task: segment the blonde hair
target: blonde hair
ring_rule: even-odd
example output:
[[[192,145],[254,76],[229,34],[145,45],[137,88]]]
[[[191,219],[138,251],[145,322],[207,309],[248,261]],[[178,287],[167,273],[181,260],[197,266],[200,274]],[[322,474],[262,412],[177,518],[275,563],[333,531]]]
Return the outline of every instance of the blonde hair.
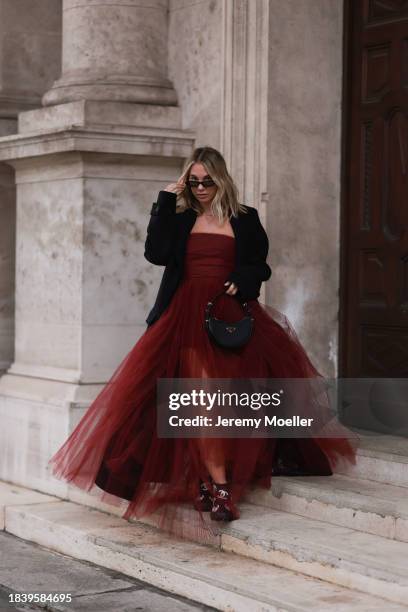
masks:
[[[194,209],[198,214],[202,214],[206,210],[194,196],[188,182],[191,168],[194,163],[199,163],[204,166],[208,174],[217,186],[217,190],[211,204],[211,212],[217,216],[220,223],[233,216],[237,217],[239,212],[248,213],[246,206],[238,202],[238,190],[232,178],[228,172],[225,160],[219,151],[209,146],[203,146],[195,149],[191,155],[184,164],[183,173],[186,183],[184,191],[177,196],[177,205],[176,212],[182,212],[188,208]]]

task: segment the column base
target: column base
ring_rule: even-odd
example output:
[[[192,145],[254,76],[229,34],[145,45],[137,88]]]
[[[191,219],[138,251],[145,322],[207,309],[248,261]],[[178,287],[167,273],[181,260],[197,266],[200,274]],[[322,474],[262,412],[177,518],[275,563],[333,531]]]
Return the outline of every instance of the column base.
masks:
[[[8,90],[2,89],[0,93],[0,114],[2,119],[16,119],[19,112],[37,108],[41,105],[41,96],[35,96],[30,92]]]
[[[15,375],[5,374],[0,380],[0,417],[2,424],[0,431],[0,479],[41,491],[63,495],[67,489],[67,484],[59,481],[51,475],[48,466],[48,461],[63,443],[81,418],[102,386],[96,385],[81,385]]]
[[[165,106],[154,104],[137,104],[126,102],[80,100],[33,110],[20,113],[18,120],[18,134],[27,134],[34,131],[68,128],[73,127],[85,127],[90,128],[94,127],[109,126],[110,131],[117,131],[132,128],[181,129],[182,125],[181,109],[176,106]]]
[[[161,81],[144,79],[126,78],[122,77],[117,79],[111,78],[106,78],[95,81],[95,79],[85,79],[81,81],[75,80],[74,82],[64,79],[55,82],[52,88],[43,95],[42,103],[45,107],[79,100],[135,103],[165,105],[177,105],[177,95],[170,81]]]

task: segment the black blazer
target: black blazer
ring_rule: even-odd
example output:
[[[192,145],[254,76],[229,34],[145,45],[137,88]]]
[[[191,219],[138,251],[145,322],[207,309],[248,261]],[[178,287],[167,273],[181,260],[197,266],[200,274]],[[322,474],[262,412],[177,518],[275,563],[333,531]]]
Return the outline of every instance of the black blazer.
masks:
[[[146,320],[148,327],[158,319],[169,304],[182,278],[186,244],[188,237],[197,217],[197,213],[191,208],[176,214],[176,194],[164,190],[159,192],[158,199],[153,205],[147,231],[144,256],[151,263],[165,267],[155,303]],[[256,299],[260,294],[261,283],[271,277],[271,269],[266,262],[269,246],[268,237],[260,221],[257,210],[253,207],[247,206],[248,213],[239,213],[237,217],[232,216],[230,220],[235,237],[236,256],[235,267],[231,274],[225,279],[235,283],[238,288],[236,296],[245,301]]]

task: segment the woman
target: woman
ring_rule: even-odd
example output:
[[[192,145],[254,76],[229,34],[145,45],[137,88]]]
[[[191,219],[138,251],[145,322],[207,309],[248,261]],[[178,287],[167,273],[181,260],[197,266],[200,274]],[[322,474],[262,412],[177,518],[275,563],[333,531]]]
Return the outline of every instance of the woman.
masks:
[[[159,378],[288,378],[315,379],[320,377],[286,318],[276,310],[257,301],[262,283],[270,278],[271,270],[267,263],[268,239],[255,208],[239,204],[236,188],[221,154],[210,146],[194,150],[177,182],[166,186],[152,207],[145,246],[145,259],[165,268],[155,303],[147,318],[148,328],[121,363],[65,443],[51,459],[53,473],[111,503],[129,502],[123,517],[144,517],[170,532],[194,537],[218,534],[205,520],[203,513],[209,511],[211,521],[229,521],[239,518],[238,501],[251,486],[271,487],[271,474],[309,474],[332,475],[332,469],[340,459],[354,463],[358,437],[338,424],[330,430],[335,434],[329,438],[212,438],[158,438],[157,433],[156,408],[156,383]],[[254,318],[254,330],[249,342],[239,349],[222,349],[210,340],[204,325],[204,314],[207,303],[224,289],[224,293],[214,304],[214,315],[230,322],[243,317],[240,301],[246,301]],[[299,413],[314,415],[313,398],[300,398]],[[185,519],[184,511],[193,508],[199,512]]]

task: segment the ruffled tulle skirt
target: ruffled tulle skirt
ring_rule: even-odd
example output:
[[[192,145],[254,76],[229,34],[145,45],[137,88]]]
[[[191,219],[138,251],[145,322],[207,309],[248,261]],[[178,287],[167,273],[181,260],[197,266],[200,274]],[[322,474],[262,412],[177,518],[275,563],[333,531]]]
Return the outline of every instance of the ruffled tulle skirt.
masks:
[[[270,488],[272,467],[279,453],[283,461],[294,461],[307,471],[328,476],[340,462],[355,463],[358,436],[338,423],[333,427],[334,437],[276,438],[161,438],[157,436],[156,385],[159,378],[318,378],[320,374],[313,365],[287,318],[274,308],[254,300],[248,302],[255,320],[254,332],[248,344],[239,349],[229,350],[217,347],[209,338],[204,326],[204,313],[207,302],[223,289],[225,280],[234,265],[234,242],[230,236],[197,233],[190,236],[184,277],[169,305],[160,318],[144,332],[116,369],[66,441],[50,460],[53,474],[111,504],[125,504],[123,518],[144,519],[177,536],[208,540],[218,536],[217,525],[204,514],[193,509],[200,479],[208,483],[207,460],[224,462],[236,504],[253,487]],[[235,298],[224,295],[215,303],[214,315],[229,321],[236,321],[242,317],[242,308]],[[314,402],[297,407],[297,412],[313,416]]]

